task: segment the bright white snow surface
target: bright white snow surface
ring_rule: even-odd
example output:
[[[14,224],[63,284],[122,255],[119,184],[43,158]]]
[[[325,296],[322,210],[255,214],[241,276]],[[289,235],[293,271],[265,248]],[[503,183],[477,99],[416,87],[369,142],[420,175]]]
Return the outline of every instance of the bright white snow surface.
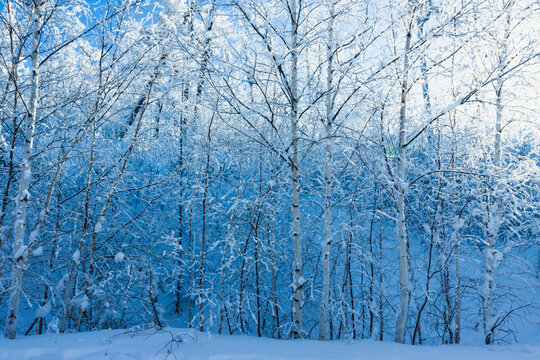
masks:
[[[20,337],[15,340],[0,339],[0,360],[46,359],[55,360],[80,359],[87,360],[110,359],[138,359],[249,360],[253,359],[276,360],[318,360],[327,359],[350,360],[355,359],[378,360],[524,360],[540,360],[540,344],[497,346],[420,346],[402,345],[389,342],[361,341],[350,342],[340,341],[290,340],[280,340],[241,336],[233,336],[202,333],[191,330],[170,328],[162,331],[153,329],[139,330],[111,330],[94,332]],[[171,339],[182,339],[182,341],[171,341]]]

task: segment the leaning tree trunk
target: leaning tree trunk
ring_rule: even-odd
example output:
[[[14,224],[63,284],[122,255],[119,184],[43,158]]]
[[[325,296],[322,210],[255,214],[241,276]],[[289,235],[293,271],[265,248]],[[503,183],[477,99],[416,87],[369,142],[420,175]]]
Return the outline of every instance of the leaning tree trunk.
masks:
[[[7,234],[4,224],[11,186],[14,180],[16,174],[14,156],[19,127],[17,121],[17,113],[19,94],[18,78],[19,66],[24,48],[24,41],[20,42],[16,49],[13,44],[15,40],[14,28],[10,25],[9,30],[9,35],[11,46],[11,68],[9,74],[10,82],[6,82],[2,103],[4,104],[9,92],[11,82],[14,88],[13,95],[11,120],[13,128],[9,141],[11,143],[8,145],[4,137],[0,132],[0,151],[10,154],[6,157],[0,153],[0,165],[7,166],[8,170],[6,184],[3,192],[1,209],[0,210],[0,252],[8,245],[3,242],[3,237]],[[10,6],[10,2],[8,0],[6,3],[7,18],[10,24],[15,22],[14,16]],[[6,263],[5,262],[0,263],[0,277],[4,272],[1,266]],[[2,122],[2,127],[5,125]]]
[[[32,33],[31,56],[32,67],[31,78],[31,89],[29,106],[27,116],[25,134],[25,142],[19,181],[18,193],[15,202],[15,215],[13,249],[13,259],[14,263],[12,273],[11,286],[11,290],[5,334],[9,339],[15,339],[16,335],[19,305],[23,279],[28,262],[28,253],[24,241],[26,230],[27,209],[29,200],[29,192],[31,176],[31,166],[38,99],[39,81],[39,44],[41,36],[43,16],[42,11],[43,2],[34,2],[32,16]]]
[[[326,340],[327,321],[330,287],[330,256],[332,237],[332,149],[333,142],[332,139],[332,129],[334,112],[333,107],[333,35],[334,11],[334,0],[329,0],[329,16],[327,53],[327,75],[326,114],[325,135],[326,147],[325,145],[326,158],[324,178],[325,192],[325,202],[324,215],[325,219],[324,230],[324,238],[322,246],[323,284],[322,298],[320,311],[319,328],[319,340]]]

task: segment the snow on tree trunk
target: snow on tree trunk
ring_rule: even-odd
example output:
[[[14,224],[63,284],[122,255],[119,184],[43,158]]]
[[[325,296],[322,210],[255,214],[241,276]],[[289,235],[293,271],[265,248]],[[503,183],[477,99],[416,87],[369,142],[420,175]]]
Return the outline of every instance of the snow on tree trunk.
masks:
[[[496,240],[502,220],[502,200],[501,198],[502,186],[499,178],[501,165],[501,132],[502,106],[501,102],[502,88],[502,81],[500,78],[497,83],[496,115],[494,149],[494,164],[496,172],[496,183],[494,196],[495,200],[491,214],[488,215],[487,227],[486,231],[487,237],[487,244],[484,250],[485,264],[484,284],[481,290],[481,295],[483,299],[483,325],[485,337],[485,343],[489,344],[493,342],[493,335],[494,328],[491,314],[493,298],[493,293],[495,286],[494,275],[494,271],[501,259],[501,253],[495,249]]]
[[[496,241],[502,221],[503,213],[502,195],[504,188],[501,178],[502,174],[502,139],[501,135],[502,131],[502,115],[503,109],[502,100],[504,79],[503,78],[506,66],[507,57],[508,39],[510,35],[511,6],[513,2],[510,2],[508,8],[504,10],[507,12],[505,30],[500,48],[498,71],[498,77],[495,82],[496,100],[496,109],[493,164],[494,170],[495,191],[493,196],[494,200],[493,207],[487,214],[488,217],[486,227],[487,244],[484,250],[485,269],[484,280],[484,284],[481,290],[481,295],[483,302],[483,326],[486,344],[491,344],[494,340],[494,334],[495,326],[491,315],[493,298],[493,292],[495,288],[494,271],[502,259],[502,253],[495,249]],[[486,204],[489,208],[490,203]]]
[[[400,303],[396,322],[395,341],[401,343],[405,343],[405,337],[408,314],[410,295],[409,276],[408,241],[407,236],[405,208],[406,174],[407,151],[405,147],[407,122],[406,112],[407,104],[409,62],[409,53],[411,45],[411,33],[412,21],[407,32],[404,57],[404,69],[401,93],[400,121],[399,125],[398,162],[396,183],[397,197],[397,218],[396,223],[399,253]]]
[[[15,339],[16,335],[19,305],[22,288],[23,279],[28,262],[28,255],[27,248],[24,243],[26,228],[27,211],[30,193],[29,192],[31,176],[31,167],[35,126],[35,122],[37,111],[39,83],[39,46],[42,28],[42,10],[43,2],[34,2],[32,13],[32,32],[31,55],[32,70],[31,75],[31,89],[28,113],[26,118],[25,141],[19,182],[18,193],[15,202],[15,215],[13,249],[13,266],[11,282],[11,289],[5,334],[10,339]]]
[[[214,114],[210,120],[207,136],[208,144],[204,174],[204,182],[202,204],[202,224],[201,247],[200,255],[199,276],[198,284],[199,290],[198,296],[199,312],[199,330],[204,331],[205,318],[204,317],[204,288],[205,266],[207,219],[207,207],[208,195],[209,179],[210,165],[212,146],[212,125],[214,118]]]
[[[302,247],[300,230],[300,193],[298,147],[298,104],[297,91],[298,83],[297,79],[298,73],[298,30],[297,5],[296,0],[291,0],[290,5],[291,33],[291,80],[290,85],[291,107],[291,140],[292,142],[290,158],[292,189],[292,231],[294,258],[293,265],[293,281],[292,285],[293,291],[293,336],[296,338],[302,338],[303,289],[304,281],[302,274]]]
[[[322,298],[319,320],[319,340],[326,340],[327,323],[330,286],[330,256],[332,237],[332,144],[333,102],[333,94],[332,90],[333,84],[333,34],[334,12],[334,0],[328,0],[329,12],[328,36],[327,45],[327,67],[326,102],[325,147],[326,157],[324,178],[325,196],[324,215],[325,219],[324,228],[324,236],[322,247],[323,281]]]

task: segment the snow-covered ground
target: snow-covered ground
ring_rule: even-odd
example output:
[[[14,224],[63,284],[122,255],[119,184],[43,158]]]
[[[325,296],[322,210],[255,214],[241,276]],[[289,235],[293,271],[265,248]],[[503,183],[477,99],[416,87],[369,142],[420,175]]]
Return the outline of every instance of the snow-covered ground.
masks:
[[[274,360],[329,359],[350,360],[355,359],[378,360],[469,360],[540,360],[540,344],[497,346],[419,346],[401,345],[390,342],[358,341],[352,342],[337,341],[325,342],[310,340],[279,340],[240,336],[232,336],[201,333],[191,330],[171,328],[163,331],[157,331],[153,329],[139,330],[112,330],[84,333],[20,337],[15,340],[0,339],[0,360],[46,359],[50,360],[73,359],[93,360],[104,359],[180,359],[242,360],[255,359]]]

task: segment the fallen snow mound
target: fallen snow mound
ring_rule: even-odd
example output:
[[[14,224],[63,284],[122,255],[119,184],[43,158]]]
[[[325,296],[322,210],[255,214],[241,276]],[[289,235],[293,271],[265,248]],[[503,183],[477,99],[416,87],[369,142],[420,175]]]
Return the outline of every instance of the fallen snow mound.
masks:
[[[132,359],[223,360],[312,360],[332,359],[347,360],[359,359],[374,360],[429,360],[536,360],[540,359],[540,344],[497,346],[419,346],[401,345],[389,342],[360,341],[348,342],[341,341],[287,340],[268,339],[245,336],[233,336],[209,334],[186,329],[169,328],[162,330],[133,328],[129,330],[112,330],[81,333],[19,337],[15,340],[0,339],[0,360],[40,360],[75,359],[88,360],[111,359],[125,360]]]

